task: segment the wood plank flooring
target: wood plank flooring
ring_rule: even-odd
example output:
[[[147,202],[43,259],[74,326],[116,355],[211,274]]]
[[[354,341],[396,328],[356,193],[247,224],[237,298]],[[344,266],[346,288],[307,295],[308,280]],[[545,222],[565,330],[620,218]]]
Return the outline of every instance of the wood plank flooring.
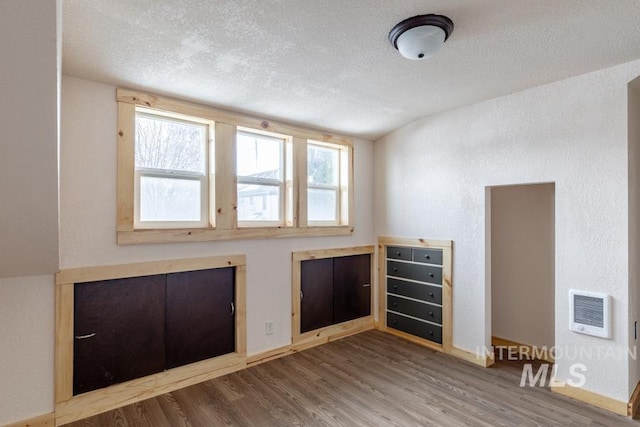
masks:
[[[209,381],[70,424],[73,427],[106,426],[194,427],[225,426],[521,426],[633,426],[640,427],[640,423],[550,392],[547,388],[535,387],[519,388],[523,362],[498,362],[493,367],[485,369],[447,355],[427,349],[380,331],[369,331]]]

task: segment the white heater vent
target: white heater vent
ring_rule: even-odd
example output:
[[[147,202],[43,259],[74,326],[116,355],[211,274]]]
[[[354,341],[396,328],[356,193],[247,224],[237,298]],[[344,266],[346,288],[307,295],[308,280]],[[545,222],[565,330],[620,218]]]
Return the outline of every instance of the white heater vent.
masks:
[[[605,294],[582,291],[570,290],[570,329],[576,332],[606,338],[610,338],[611,334],[610,321],[610,296]]]

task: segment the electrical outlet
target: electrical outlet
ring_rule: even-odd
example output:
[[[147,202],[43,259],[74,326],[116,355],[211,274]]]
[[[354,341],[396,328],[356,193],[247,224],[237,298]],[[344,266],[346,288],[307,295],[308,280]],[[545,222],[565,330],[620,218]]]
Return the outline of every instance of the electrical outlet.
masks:
[[[272,335],[273,333],[273,321],[266,321],[265,324],[265,334],[268,335]]]

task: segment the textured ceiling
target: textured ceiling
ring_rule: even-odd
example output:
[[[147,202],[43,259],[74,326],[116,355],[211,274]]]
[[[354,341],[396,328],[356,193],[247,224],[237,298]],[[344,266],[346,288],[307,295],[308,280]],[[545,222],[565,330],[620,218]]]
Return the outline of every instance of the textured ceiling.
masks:
[[[64,0],[63,31],[63,70],[65,74],[195,100],[224,108],[371,139],[375,139],[422,116],[477,102],[582,73],[640,58],[640,2],[633,0],[219,0]],[[455,30],[439,54],[423,61],[404,60],[390,45],[386,36],[394,24],[408,17],[428,13],[446,14],[455,22]]]

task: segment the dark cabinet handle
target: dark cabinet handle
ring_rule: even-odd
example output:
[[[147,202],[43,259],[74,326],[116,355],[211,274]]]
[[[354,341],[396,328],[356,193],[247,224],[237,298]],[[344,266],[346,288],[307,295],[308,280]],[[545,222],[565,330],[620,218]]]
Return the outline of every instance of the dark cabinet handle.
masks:
[[[75,336],[76,341],[77,340],[80,340],[94,337],[97,334],[95,333],[90,333],[90,334]]]
[[[423,256],[426,258],[424,259],[430,260],[430,256],[428,255]]]
[[[392,324],[396,325],[398,323],[397,320],[393,320],[392,323]]]
[[[431,336],[433,336],[433,331],[429,331],[428,334]]]
[[[235,313],[235,306],[233,302],[231,302],[230,305],[231,309],[231,313],[230,313],[232,317]]]
[[[396,272],[398,271],[398,268],[397,267],[393,267],[393,271]]]
[[[429,316],[433,317],[433,312],[431,311],[429,311],[428,315],[429,313]]]
[[[393,302],[393,306],[396,307],[398,306],[398,303],[397,302]]]
[[[433,278],[434,276],[434,274],[433,273],[429,273],[429,277]]]
[[[397,285],[393,285],[393,289],[396,290],[398,289]]]
[[[434,297],[434,293],[432,292],[430,292],[428,293],[429,297]]]
[[[398,250],[396,253],[397,256],[400,256],[401,254],[400,250],[399,252]]]

